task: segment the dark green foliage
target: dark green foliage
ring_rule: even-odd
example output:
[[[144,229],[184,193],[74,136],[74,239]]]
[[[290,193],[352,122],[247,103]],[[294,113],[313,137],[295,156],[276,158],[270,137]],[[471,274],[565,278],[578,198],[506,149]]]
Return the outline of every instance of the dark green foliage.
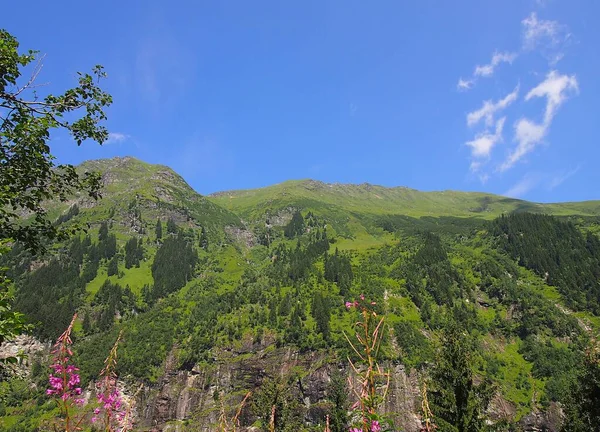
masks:
[[[562,430],[565,432],[581,432],[596,431],[600,430],[600,354],[594,346],[589,347],[582,367],[577,372],[577,374],[563,400],[565,411],[565,420]],[[574,371],[570,371],[572,375]]]
[[[201,228],[200,241],[200,247],[206,251],[207,249],[208,251],[208,246],[209,242],[208,241],[208,237],[206,231],[204,227]]]
[[[401,265],[395,273],[396,277],[405,279],[408,292],[415,304],[420,307],[426,303],[431,298],[439,305],[453,304],[454,300],[463,296],[463,282],[459,274],[449,261],[446,249],[438,235],[428,233],[423,236],[422,245],[412,257]]]
[[[143,259],[144,255],[143,243],[141,237],[139,240],[134,237],[128,240],[125,245],[125,268],[131,268],[135,266],[139,266],[141,260]]]
[[[167,233],[170,234],[177,234],[178,230],[178,228],[173,218],[169,218],[167,221]]]
[[[198,258],[196,253],[191,244],[181,234],[166,238],[158,250],[154,259],[152,266],[152,273],[154,280],[154,285],[152,295],[153,299],[157,299],[165,296],[181,288],[192,278]]]
[[[435,422],[438,426],[440,431],[449,432],[477,432],[486,430],[485,413],[493,394],[493,390],[489,382],[485,379],[479,384],[475,384],[474,372],[476,351],[476,341],[462,326],[451,320],[442,331],[440,351],[433,370],[430,397],[431,408],[435,416]]]
[[[274,431],[279,432],[293,432],[301,430],[302,422],[302,409],[297,396],[291,387],[291,385],[280,378],[265,379],[259,389],[252,398],[252,411],[261,421],[261,430],[268,432],[272,414],[273,406],[274,408]]]
[[[410,366],[420,366],[433,359],[433,351],[428,340],[421,331],[419,326],[415,323],[410,321],[400,321],[394,325],[394,332],[398,345],[402,351],[402,362]]]
[[[160,303],[144,314],[131,318],[123,328],[123,341],[119,348],[119,358],[117,371],[120,376],[131,375],[149,382],[153,382],[157,379],[162,364],[173,344],[175,335],[181,335],[181,306],[176,299],[170,299]],[[84,382],[94,379],[103,368],[103,361],[117,337],[119,326],[115,326],[109,332],[97,334],[81,342],[77,347],[77,362],[81,370],[81,377]]]
[[[295,238],[295,237],[303,234],[305,229],[305,225],[304,220],[300,211],[296,211],[293,215],[290,221],[284,228],[284,234],[286,238],[291,239]]]
[[[532,337],[526,339],[520,350],[525,359],[533,363],[532,373],[534,377],[548,379],[546,386],[546,392],[545,399],[553,401],[560,401],[568,392],[579,365],[580,356],[571,349],[564,347],[556,346],[550,341],[543,343],[538,341]]]
[[[331,432],[346,432],[349,420],[348,412],[349,410],[349,402],[348,397],[349,391],[345,377],[336,369],[332,372],[330,382],[327,391],[327,399],[331,405],[330,412],[330,426]]]
[[[107,239],[108,235],[108,226],[107,222],[102,222],[99,229],[98,237],[98,241],[101,242],[102,242]]]
[[[100,313],[97,322],[97,326],[100,331],[107,331],[113,324],[115,315],[119,312],[122,316],[128,310],[132,309],[135,305],[135,297],[129,287],[123,288],[117,284],[113,284],[108,280],[106,280],[94,297],[93,305],[100,305]]]
[[[58,217],[56,221],[56,225],[59,225],[67,222],[79,214],[79,208],[77,204],[73,204],[66,213],[62,214]]]
[[[323,295],[320,291],[316,291],[313,297],[311,308],[311,313],[316,323],[316,328],[318,332],[322,335],[324,340],[329,340],[330,334],[330,317],[331,313],[330,310],[329,299],[323,296]]]
[[[40,337],[44,339],[51,339],[55,338],[64,331],[81,302],[81,298],[85,287],[84,281],[79,276],[79,270],[76,264],[68,261],[60,262],[54,259],[28,275],[20,284],[16,298],[15,307],[26,315],[30,322],[37,324],[34,331]]]
[[[65,202],[78,190],[97,199],[100,183],[98,174],[79,175],[72,165],[55,165],[47,141],[54,130],[66,130],[79,145],[88,138],[103,143],[108,137],[108,131],[98,124],[106,118],[103,110],[112,103],[111,97],[100,89],[97,84],[105,75],[101,66],[94,67],[91,74],[79,74],[77,86],[58,96],[48,94],[44,97],[37,93],[35,78],[37,74],[33,75],[33,83],[21,77],[24,69],[37,59],[37,51],[20,54],[18,40],[5,30],[0,30],[0,103],[3,113],[3,118],[0,124],[0,233],[0,240],[21,241],[26,248],[35,251],[42,249],[46,240],[65,239],[72,230],[49,221],[43,202],[52,199]],[[29,219],[21,216],[26,212],[33,215]]]
[[[497,243],[522,265],[533,270],[542,277],[546,278],[549,284],[556,286],[569,306],[579,310],[590,310],[600,315],[600,252],[597,245],[599,240],[589,233],[586,239],[572,223],[560,221],[554,217],[527,213],[516,213],[496,219],[491,225],[490,231],[495,236]]]
[[[108,262],[107,269],[107,275],[110,276],[117,275],[118,273],[118,256],[116,255]]]
[[[324,259],[324,276],[326,280],[337,283],[340,289],[340,293],[345,296],[349,293],[353,278],[352,266],[349,257],[339,253],[337,247],[333,255],[325,254]]]
[[[162,238],[163,231],[162,228],[162,223],[160,219],[157,219],[157,221],[155,231],[155,235],[157,240],[163,239]]]

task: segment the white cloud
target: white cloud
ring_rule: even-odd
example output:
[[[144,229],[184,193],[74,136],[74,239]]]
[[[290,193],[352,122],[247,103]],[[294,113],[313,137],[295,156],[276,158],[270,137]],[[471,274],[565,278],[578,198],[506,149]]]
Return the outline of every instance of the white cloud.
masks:
[[[505,52],[495,52],[493,55],[489,64],[481,65],[477,65],[475,68],[471,79],[467,79],[459,78],[457,85],[457,89],[460,91],[466,91],[472,88],[479,77],[488,77],[492,76],[497,66],[501,63],[505,62],[511,64],[517,58],[517,53]]]
[[[478,76],[487,77],[492,76],[495,70],[496,66],[503,62],[506,62],[510,64],[516,59],[517,55],[516,53],[505,52],[503,53],[495,52],[492,58],[490,63],[485,65],[477,65],[473,75],[477,77]]]
[[[524,156],[532,151],[537,145],[541,143],[547,134],[553,119],[559,107],[567,98],[569,92],[578,92],[578,83],[575,76],[560,75],[555,71],[550,71],[543,82],[528,92],[525,98],[526,102],[535,97],[546,97],[547,101],[544,115],[544,119],[542,123],[536,123],[526,118],[520,119],[515,126],[515,134],[514,138],[517,143],[517,147],[510,153],[508,157],[499,167],[499,171],[504,171],[510,168]]]
[[[481,108],[467,114],[467,123],[470,127],[476,124],[482,119],[485,119],[486,126],[491,126],[494,121],[494,114],[506,108],[516,100],[519,92],[519,84],[510,94],[495,103],[491,100],[484,101]]]
[[[531,190],[539,185],[540,179],[538,175],[527,174],[518,182],[505,192],[502,195],[514,198],[521,198]]]
[[[460,91],[464,91],[468,90],[472,88],[474,83],[474,80],[464,80],[461,78],[460,78],[457,84],[457,89]]]
[[[545,80],[527,93],[525,100],[527,101],[534,97],[547,97],[547,103],[544,118],[544,123],[549,124],[556,112],[559,106],[566,100],[568,91],[572,91],[576,93],[579,91],[578,82],[575,76],[560,75],[557,71],[554,70],[549,72]]]
[[[116,132],[110,132],[107,141],[104,143],[108,144],[115,143],[120,143],[126,141],[130,138],[130,135],[122,133]]]
[[[568,28],[556,21],[538,19],[537,14],[533,11],[529,16],[522,21],[522,46],[523,50],[528,51],[539,49],[544,57],[547,59],[550,65],[554,65],[560,61],[564,56],[564,50],[571,41],[572,35],[568,32]]]
[[[544,20],[539,20],[536,13],[532,12],[529,17],[522,20],[523,32],[522,36],[523,42],[523,48],[527,50],[531,50],[543,43],[558,44],[563,36],[564,31],[564,27],[556,21]]]
[[[495,145],[502,140],[502,132],[506,118],[504,117],[497,121],[495,131],[494,133],[486,132],[477,135],[474,140],[464,143],[471,148],[471,155],[474,160],[471,164],[471,171],[478,171],[485,160],[489,159],[492,150]]]

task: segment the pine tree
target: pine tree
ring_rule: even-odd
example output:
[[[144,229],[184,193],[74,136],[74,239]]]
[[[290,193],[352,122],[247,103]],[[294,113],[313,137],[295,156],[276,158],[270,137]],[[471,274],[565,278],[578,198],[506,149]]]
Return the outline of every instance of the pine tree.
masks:
[[[285,226],[284,230],[284,234],[286,238],[291,239],[299,235],[303,234],[305,229],[305,225],[304,220],[300,211],[296,211],[293,215],[289,223]]]
[[[206,251],[207,249],[208,251],[208,237],[205,229],[204,226],[202,226],[200,238],[200,247]]]
[[[178,228],[173,218],[170,217],[167,222],[167,233],[172,234],[176,234],[178,230]]]
[[[107,268],[107,275],[110,276],[118,274],[118,258],[115,254],[109,262]]]
[[[345,380],[343,376],[338,370],[334,370],[331,375],[331,379],[327,391],[327,399],[331,405],[330,414],[330,426],[331,432],[344,432],[348,430],[347,428],[349,419],[348,415],[349,407],[348,397],[349,391]]]
[[[99,230],[98,238],[99,242],[101,242],[105,240],[107,238],[108,234],[108,228],[107,221],[106,223],[105,221],[101,223]]]
[[[125,267],[128,269],[140,264],[139,263],[139,259],[138,242],[136,238],[132,237],[126,242],[125,247]]]
[[[117,248],[117,242],[115,234],[109,234],[107,238],[105,239],[104,244],[104,257],[108,259],[110,259],[116,254]]]
[[[486,378],[481,384],[475,384],[473,371],[476,346],[475,340],[462,325],[453,320],[448,322],[443,330],[441,344],[441,350],[432,374],[431,398],[432,410],[436,417],[436,424],[443,430],[462,432],[480,432],[486,430],[485,413],[493,395],[493,390],[490,383]]]
[[[316,291],[313,297],[313,300],[311,308],[311,313],[314,319],[315,319],[317,331],[322,334],[324,340],[329,340],[330,334],[330,311],[328,301],[323,295],[320,291]]]
[[[156,239],[158,240],[162,239],[162,223],[160,219],[157,219],[157,221],[155,231]]]

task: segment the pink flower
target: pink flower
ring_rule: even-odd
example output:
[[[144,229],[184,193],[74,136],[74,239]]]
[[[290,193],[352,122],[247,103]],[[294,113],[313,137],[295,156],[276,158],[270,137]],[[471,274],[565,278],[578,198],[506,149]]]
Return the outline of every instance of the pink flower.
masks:
[[[363,432],[362,429],[354,428],[352,428],[348,431],[351,432]]]
[[[345,302],[345,305],[347,309],[349,309],[353,307],[354,305],[354,303],[350,302],[346,301],[348,302]]]
[[[361,300],[365,300],[365,298],[364,294],[361,294],[360,297]]]
[[[371,424],[371,432],[379,432],[381,431],[381,427],[378,421],[377,420],[373,420]]]

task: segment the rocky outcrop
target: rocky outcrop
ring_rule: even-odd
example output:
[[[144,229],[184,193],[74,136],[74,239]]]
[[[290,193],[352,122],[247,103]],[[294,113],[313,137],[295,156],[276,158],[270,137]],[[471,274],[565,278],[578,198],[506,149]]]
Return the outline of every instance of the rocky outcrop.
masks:
[[[305,422],[309,424],[324,423],[328,404],[326,396],[331,374],[336,366],[325,353],[300,353],[289,348],[277,348],[273,345],[261,345],[250,351],[217,351],[213,363],[196,366],[190,370],[174,370],[174,361],[169,360],[162,378],[156,386],[146,388],[137,401],[139,425],[142,429],[184,431],[217,431],[221,410],[225,410],[229,418],[233,416],[247,393],[258,389],[266,377],[282,377],[290,382],[290,392],[296,395],[303,409]],[[418,432],[419,420],[417,414],[420,403],[420,395],[417,376],[415,372],[407,373],[403,365],[393,365],[388,395],[383,411],[397,413],[394,418],[395,424],[408,432]],[[248,403],[242,408],[240,419],[242,430],[249,431],[257,419]]]

